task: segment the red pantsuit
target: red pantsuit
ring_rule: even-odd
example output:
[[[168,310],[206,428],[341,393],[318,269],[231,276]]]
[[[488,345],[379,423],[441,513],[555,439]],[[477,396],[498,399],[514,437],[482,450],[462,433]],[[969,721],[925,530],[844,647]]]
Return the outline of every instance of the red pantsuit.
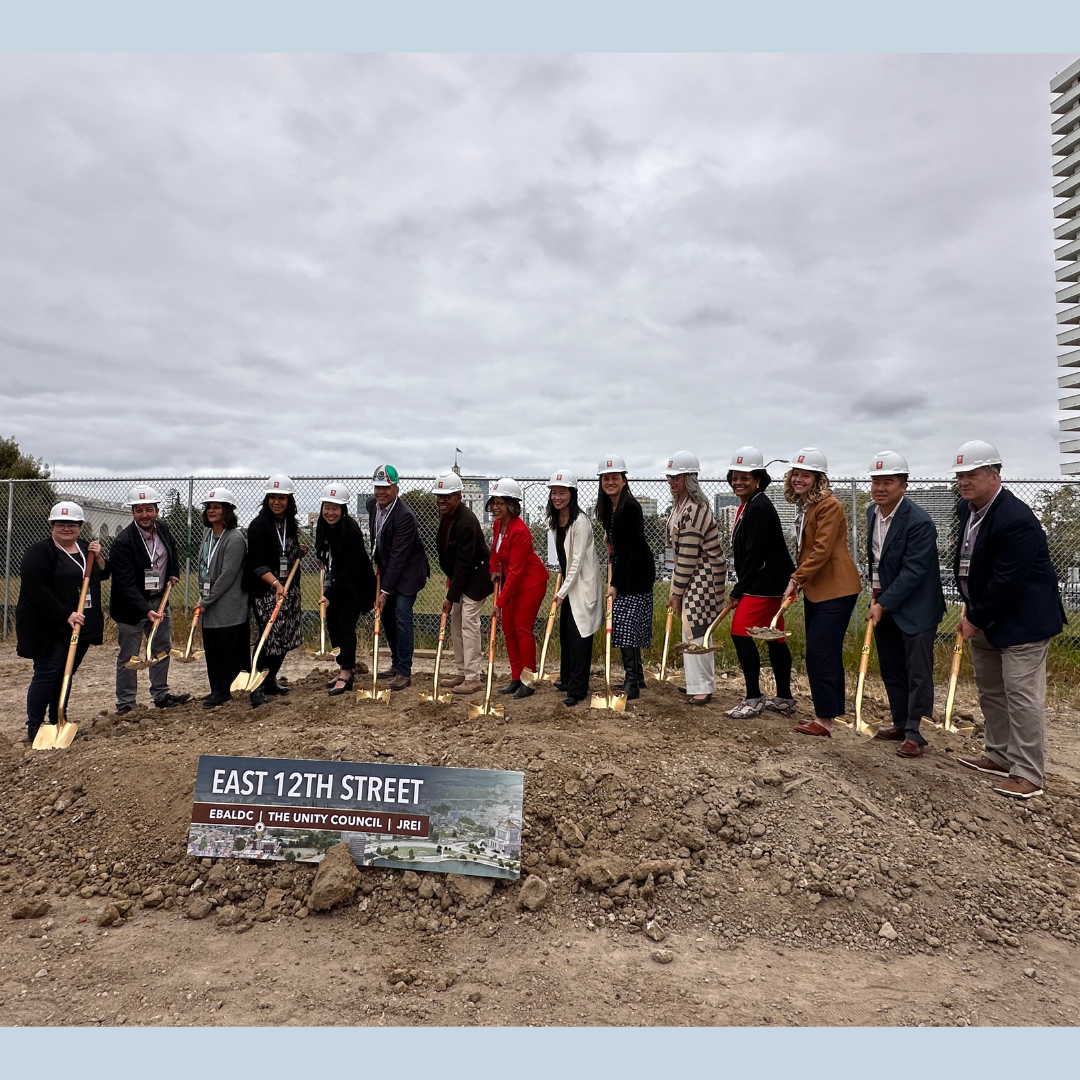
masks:
[[[499,520],[495,522],[490,561],[491,573],[500,575],[502,581],[498,601],[512,679],[518,679],[523,668],[536,669],[535,621],[546,592],[549,573],[534,551],[531,531],[520,518],[511,518],[505,530]]]

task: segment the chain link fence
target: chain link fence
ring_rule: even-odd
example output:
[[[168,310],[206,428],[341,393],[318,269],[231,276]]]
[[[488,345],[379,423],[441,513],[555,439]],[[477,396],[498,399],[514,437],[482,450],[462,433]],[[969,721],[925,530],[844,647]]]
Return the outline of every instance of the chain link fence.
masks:
[[[140,477],[0,481],[0,499],[6,500],[2,635],[13,635],[21,559],[28,545],[48,535],[48,510],[59,499],[72,499],[85,509],[84,539],[99,539],[106,553],[114,537],[132,520],[126,497],[133,484],[152,484],[162,496],[161,514],[178,542],[182,581],[173,591],[173,611],[186,619],[198,596],[197,563],[203,532],[201,500],[217,486],[227,486],[238,499],[237,515],[243,528],[255,517],[262,502],[265,477]],[[1080,482],[1067,479],[1006,479],[1006,487],[1030,505],[1046,529],[1067,612],[1080,611]],[[436,545],[439,516],[431,476],[402,477],[401,494],[417,515],[433,576],[415,604],[417,645],[432,647],[436,638],[445,580],[439,572]],[[911,480],[907,496],[927,510],[937,528],[942,575],[949,609],[938,631],[942,643],[951,640],[959,617],[959,601],[951,571],[958,495],[952,478]],[[657,562],[657,629],[652,652],[659,653],[667,591],[664,557],[666,520],[672,499],[664,478],[631,478],[630,486],[643,507],[648,537]],[[343,482],[353,493],[350,510],[368,536],[367,500],[374,494],[370,477],[295,477],[299,524],[312,547],[322,488],[331,481]],[[869,479],[834,478],[830,484],[847,511],[849,547],[865,576],[866,510],[871,503]],[[536,551],[549,566],[556,565],[553,545],[549,546],[546,522],[547,478],[523,478],[523,517],[532,529]],[[724,479],[700,479],[723,537],[730,536],[738,500]],[[318,577],[312,549],[301,565],[305,636],[312,640],[318,633]],[[491,533],[490,519],[484,512],[489,486],[497,477],[463,476],[463,497]],[[784,500],[782,478],[768,488],[793,549],[795,510]],[[1069,628],[1055,643],[1055,652],[1080,669],[1080,639]],[[580,506],[592,516],[598,489],[597,480],[585,480],[578,489]],[[852,656],[858,656],[854,641],[870,598],[865,592],[852,621]],[[607,562],[602,528],[593,524],[600,564]],[[793,611],[793,650],[800,661],[798,606]],[[361,619],[360,635],[370,641],[371,614]],[[545,602],[537,622],[541,633],[547,609]],[[102,600],[107,603],[109,582],[104,582]]]

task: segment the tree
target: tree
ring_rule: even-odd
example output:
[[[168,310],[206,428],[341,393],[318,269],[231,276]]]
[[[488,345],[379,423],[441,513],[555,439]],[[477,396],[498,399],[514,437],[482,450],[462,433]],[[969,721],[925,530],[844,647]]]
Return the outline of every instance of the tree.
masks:
[[[285,861],[292,862],[296,860],[296,856],[294,851],[290,849],[285,854]]]
[[[1035,512],[1046,531],[1052,561],[1060,581],[1068,582],[1071,568],[1080,567],[1080,492],[1075,486],[1063,484],[1041,492],[1035,502]]]
[[[160,509],[160,513],[172,535],[176,545],[178,560],[182,570],[187,557],[196,562],[203,529],[200,516],[193,509],[190,542],[188,535],[188,510],[186,501],[177,489],[171,488],[165,492]]]
[[[247,847],[247,840],[241,835],[237,834],[234,838],[234,850],[241,851]]]
[[[437,553],[436,540],[438,533],[440,516],[436,496],[421,489],[413,489],[401,494],[402,501],[411,508],[417,519],[419,531],[429,558],[437,562]]]
[[[27,547],[47,535],[49,510],[58,500],[56,489],[49,481],[51,469],[40,460],[23,453],[14,438],[0,438],[0,480],[14,480],[23,482],[14,484],[12,490],[12,543],[11,562],[13,573],[19,565]],[[7,507],[0,507],[1,513]],[[7,493],[3,497],[6,504]]]

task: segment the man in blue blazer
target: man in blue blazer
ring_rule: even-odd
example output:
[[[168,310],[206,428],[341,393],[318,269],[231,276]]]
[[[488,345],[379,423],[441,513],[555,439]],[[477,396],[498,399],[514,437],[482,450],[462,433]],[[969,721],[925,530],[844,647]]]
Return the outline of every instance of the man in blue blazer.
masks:
[[[871,492],[874,504],[866,510],[867,557],[873,597],[870,609],[882,678],[885,683],[893,724],[879,729],[876,738],[899,741],[898,756],[915,758],[921,756],[926,742],[920,731],[921,720],[932,716],[934,704],[934,644],[936,629],[946,608],[940,577],[936,530],[927,512],[905,496],[908,484],[908,462],[895,451],[880,451],[870,464]]]
[[[1023,800],[1043,794],[1046,663],[1050,639],[1061,631],[1065,616],[1044,530],[1030,508],[1001,485],[1001,458],[994,445],[975,439],[960,446],[953,465],[961,500],[957,506],[959,531],[953,570],[967,610],[959,625],[964,639],[970,642],[977,690],[984,719],[984,756],[958,759],[962,765],[995,777],[994,792]]]

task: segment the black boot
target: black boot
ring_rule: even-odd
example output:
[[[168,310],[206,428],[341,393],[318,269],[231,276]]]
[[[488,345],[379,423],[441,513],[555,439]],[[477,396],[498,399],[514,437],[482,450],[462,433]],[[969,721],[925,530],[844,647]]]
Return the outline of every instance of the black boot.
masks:
[[[641,648],[635,648],[635,677],[639,692],[646,688],[646,681]]]
[[[497,692],[504,695],[515,694],[519,688],[523,685],[519,679],[514,679],[505,687],[501,689]]]
[[[640,692],[637,675],[637,662],[634,655],[639,651],[631,647],[621,647],[621,652],[624,669],[624,680],[623,687],[627,700],[634,700],[640,697]]]

